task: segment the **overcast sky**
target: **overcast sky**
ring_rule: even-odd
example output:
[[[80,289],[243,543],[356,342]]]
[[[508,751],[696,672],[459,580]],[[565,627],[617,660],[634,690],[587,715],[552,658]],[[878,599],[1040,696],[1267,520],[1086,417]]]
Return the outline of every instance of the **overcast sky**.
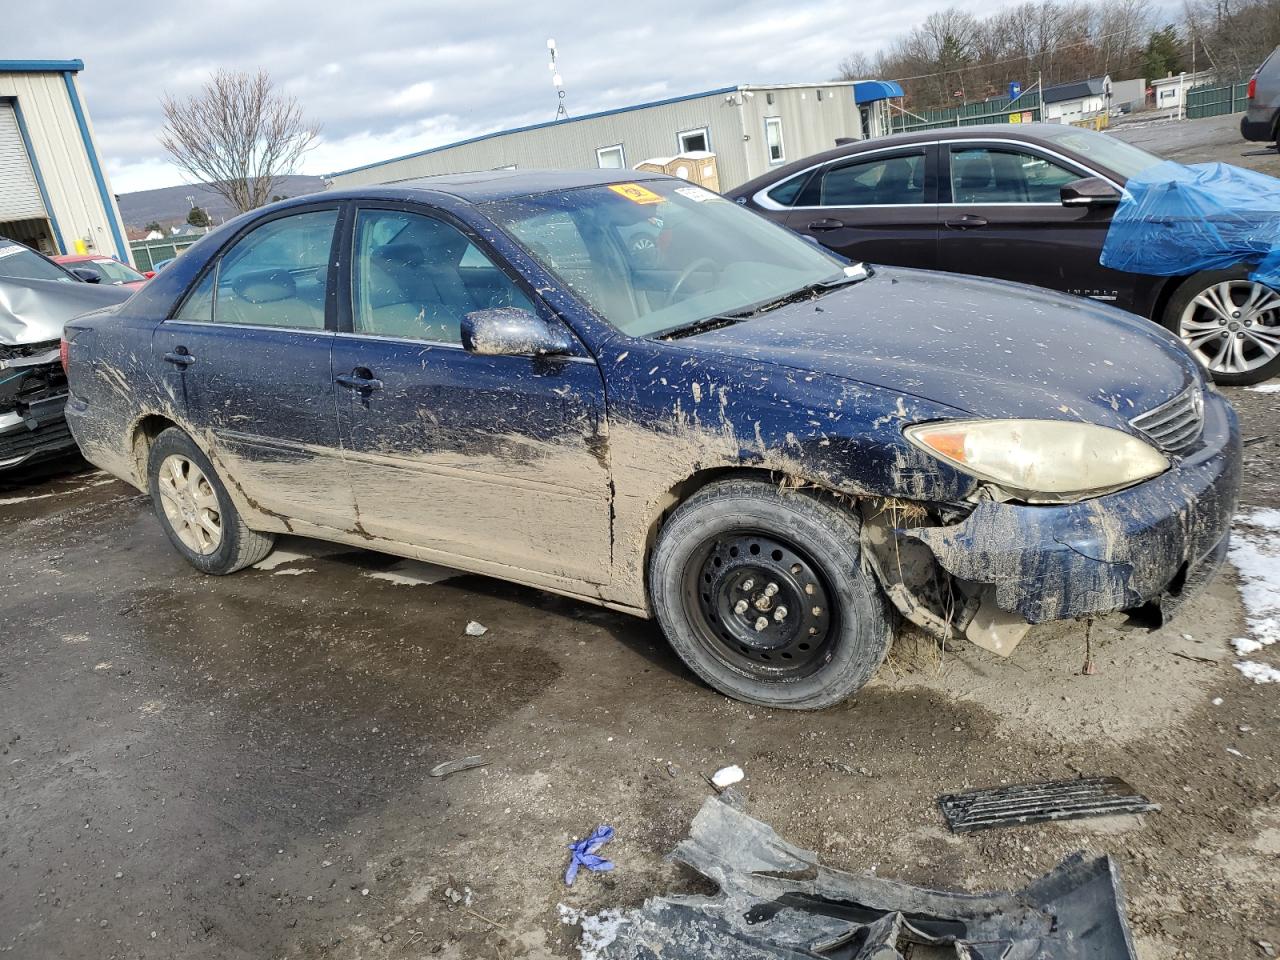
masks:
[[[303,161],[301,173],[323,174],[512,126],[554,119],[556,102],[547,63],[546,38],[555,37],[571,115],[739,83],[816,81],[834,78],[839,61],[854,49],[870,53],[944,3],[939,0],[875,0],[855,3],[830,0],[657,0],[625,5],[605,0],[488,3],[483,0],[346,0],[331,4],[285,0],[204,0],[141,4],[123,0],[105,6],[50,0],[0,0],[0,59],[81,58],[86,64],[80,83],[115,192],[129,192],[185,182],[158,144],[160,93],[192,94],[218,66],[244,70],[266,69],[323,128],[322,141]],[[999,0],[983,6],[984,14],[1007,4]]]

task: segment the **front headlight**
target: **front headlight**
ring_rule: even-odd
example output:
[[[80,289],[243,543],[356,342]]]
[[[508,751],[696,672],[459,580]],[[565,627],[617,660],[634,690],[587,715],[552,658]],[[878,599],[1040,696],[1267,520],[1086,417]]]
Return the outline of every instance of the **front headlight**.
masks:
[[[904,431],[910,443],[972,476],[997,484],[1008,492],[1032,502],[1070,502],[1129,486],[1166,471],[1170,464],[1154,447],[1127,433],[1094,424],[1052,420],[951,420],[913,426]]]

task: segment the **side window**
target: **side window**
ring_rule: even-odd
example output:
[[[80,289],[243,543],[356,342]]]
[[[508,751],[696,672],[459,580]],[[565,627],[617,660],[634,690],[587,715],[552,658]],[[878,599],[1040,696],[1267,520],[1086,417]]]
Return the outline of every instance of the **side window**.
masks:
[[[957,203],[1059,203],[1061,186],[1080,178],[1082,174],[1065,168],[1036,154],[1005,148],[951,148],[951,181],[953,201]]]
[[[357,213],[352,271],[353,325],[357,333],[454,343],[461,343],[460,323],[468,312],[499,307],[518,307],[534,312],[534,306],[514,282],[458,229],[435,218],[398,211],[362,210]]]
[[[544,266],[564,279],[568,285],[593,303],[598,289],[592,256],[575,221],[567,212],[556,211],[540,215],[531,216],[510,224],[511,232]]]
[[[215,281],[217,273],[216,263],[213,268],[209,269],[200,281],[187,295],[180,308],[174,315],[173,319],[195,322],[212,322],[212,313]]]
[[[337,213],[335,209],[293,215],[270,221],[252,230],[222,256],[216,270],[216,288],[212,309],[212,322],[287,327],[297,329],[323,329],[329,260]],[[185,320],[188,306],[196,307],[198,288],[179,312]]]
[[[832,166],[821,172],[808,187],[801,205],[822,206],[906,205],[925,203],[925,155],[921,152],[915,154],[863,159]]]
[[[809,175],[808,173],[803,173],[780,184],[769,191],[767,196],[778,204],[785,206],[790,206],[794,204]]]

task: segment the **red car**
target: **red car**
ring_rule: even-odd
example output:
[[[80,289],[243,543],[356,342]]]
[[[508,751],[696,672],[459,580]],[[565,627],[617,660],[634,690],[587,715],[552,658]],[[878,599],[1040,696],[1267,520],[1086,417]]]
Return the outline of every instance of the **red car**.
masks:
[[[144,274],[139,272],[132,267],[114,258],[102,255],[64,255],[51,257],[54,261],[65,266],[82,280],[106,284],[121,285],[130,289],[136,289],[144,285],[155,273],[149,272]],[[91,279],[95,275],[97,279]]]

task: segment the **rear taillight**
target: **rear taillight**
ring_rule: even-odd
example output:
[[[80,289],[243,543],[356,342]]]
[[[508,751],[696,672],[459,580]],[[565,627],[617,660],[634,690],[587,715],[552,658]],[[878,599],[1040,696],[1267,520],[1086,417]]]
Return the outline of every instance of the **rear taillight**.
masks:
[[[1247,99],[1252,100],[1256,98],[1256,90],[1257,80],[1255,76],[1249,80],[1247,88]]]
[[[59,352],[61,365],[65,375],[68,375],[69,353],[69,342],[65,337],[61,339]]]

